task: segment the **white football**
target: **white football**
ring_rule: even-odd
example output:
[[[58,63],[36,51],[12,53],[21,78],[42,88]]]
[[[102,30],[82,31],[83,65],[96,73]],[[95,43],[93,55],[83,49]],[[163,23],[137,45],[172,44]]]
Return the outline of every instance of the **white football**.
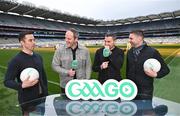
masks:
[[[26,68],[21,72],[20,77],[21,81],[23,81],[27,79],[29,76],[29,80],[34,80],[39,78],[39,72],[34,68]]]
[[[143,68],[144,66],[144,71],[147,71],[151,69],[156,72],[157,72],[161,69],[161,65],[159,61],[157,59],[151,58],[149,59],[147,59],[144,63]]]

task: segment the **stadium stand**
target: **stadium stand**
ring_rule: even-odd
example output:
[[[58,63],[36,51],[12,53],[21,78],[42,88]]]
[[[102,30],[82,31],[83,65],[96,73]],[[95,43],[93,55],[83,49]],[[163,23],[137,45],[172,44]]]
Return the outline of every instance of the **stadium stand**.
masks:
[[[56,43],[61,42],[64,38],[64,34],[66,29],[70,28],[74,28],[78,30],[80,34],[79,38],[83,44],[88,45],[92,44],[95,45],[102,43],[102,39],[104,38],[104,34],[108,32],[112,32],[116,34],[118,39],[116,43],[122,44],[126,43],[130,30],[140,29],[144,31],[147,39],[149,43],[157,42],[158,43],[173,43],[179,42],[180,28],[180,10],[176,11],[157,14],[153,14],[145,16],[141,16],[133,18],[122,19],[110,21],[103,21],[74,16],[69,14],[65,14],[58,11],[52,11],[48,9],[44,8],[39,8],[32,4],[19,3],[13,0],[0,0],[0,45],[5,44],[9,44],[18,43],[17,38],[19,32],[27,30],[35,32],[35,36],[40,46],[44,43],[48,46],[52,46],[47,43]]]

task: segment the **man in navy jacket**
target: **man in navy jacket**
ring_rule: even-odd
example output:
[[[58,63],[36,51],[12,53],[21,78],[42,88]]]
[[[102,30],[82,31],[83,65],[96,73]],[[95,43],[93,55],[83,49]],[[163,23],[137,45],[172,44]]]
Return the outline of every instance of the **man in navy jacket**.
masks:
[[[152,99],[153,95],[153,84],[154,78],[161,78],[168,74],[170,71],[160,54],[157,50],[147,45],[145,41],[144,40],[144,35],[142,31],[140,30],[137,30],[130,32],[129,39],[129,41],[132,47],[128,52],[127,55],[127,60],[126,73],[127,79],[134,81],[138,88],[138,94],[136,98],[137,99]],[[143,66],[144,62],[149,58],[153,58],[158,60],[160,62],[161,66],[161,67],[160,71],[156,72],[152,70],[144,71]]]
[[[35,104],[27,103],[38,98],[49,95],[48,94],[47,79],[45,71],[43,65],[43,61],[41,56],[34,52],[33,51],[33,50],[35,46],[35,39],[33,35],[33,32],[21,32],[19,36],[19,42],[21,43],[22,49],[10,62],[5,76],[4,85],[7,87],[18,91],[18,97],[19,103],[21,106],[23,115],[28,115],[28,114],[35,106]],[[21,81],[20,76],[21,72],[26,68],[30,68],[28,67],[35,68],[39,73],[39,79],[33,80],[32,81],[27,79],[23,81]]]
[[[92,71],[98,72],[98,80],[102,85],[106,80],[110,79],[114,79],[118,81],[122,80],[121,73],[120,75],[120,70],[122,67],[124,59],[124,54],[123,50],[119,48],[116,46],[115,45],[116,38],[114,34],[110,33],[107,33],[105,36],[104,43],[104,47],[101,48],[96,51],[95,56],[95,57],[92,69],[94,70]],[[104,56],[104,49],[107,48],[108,48],[110,52],[108,56]]]

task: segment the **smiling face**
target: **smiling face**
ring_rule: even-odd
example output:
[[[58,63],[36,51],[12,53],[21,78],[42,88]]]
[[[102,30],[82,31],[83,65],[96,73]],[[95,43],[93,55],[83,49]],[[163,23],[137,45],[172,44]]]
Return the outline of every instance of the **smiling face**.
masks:
[[[142,45],[143,41],[143,38],[142,37],[137,35],[133,33],[130,33],[129,37],[129,41],[131,45],[131,46],[136,48]]]
[[[104,41],[104,45],[109,47],[109,49],[113,49],[115,45],[115,39],[114,41],[113,37],[109,36],[107,37],[105,37]]]
[[[72,48],[77,44],[77,40],[79,39],[75,38],[75,37],[73,33],[74,32],[68,31],[65,33],[65,39],[67,47],[71,47]]]

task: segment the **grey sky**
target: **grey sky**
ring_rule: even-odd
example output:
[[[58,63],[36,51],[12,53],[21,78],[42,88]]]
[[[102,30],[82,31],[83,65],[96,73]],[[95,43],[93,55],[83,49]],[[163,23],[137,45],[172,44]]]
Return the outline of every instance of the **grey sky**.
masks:
[[[57,9],[61,11],[62,12],[67,12],[73,15],[78,15],[82,17],[84,16],[88,18],[99,19],[108,20],[112,20],[121,19],[139,16],[143,16],[151,14],[157,14],[163,12],[169,12],[177,10],[180,10],[180,0],[18,0],[19,2],[26,1],[33,3],[38,7],[39,6],[45,6],[52,10],[55,9]]]

